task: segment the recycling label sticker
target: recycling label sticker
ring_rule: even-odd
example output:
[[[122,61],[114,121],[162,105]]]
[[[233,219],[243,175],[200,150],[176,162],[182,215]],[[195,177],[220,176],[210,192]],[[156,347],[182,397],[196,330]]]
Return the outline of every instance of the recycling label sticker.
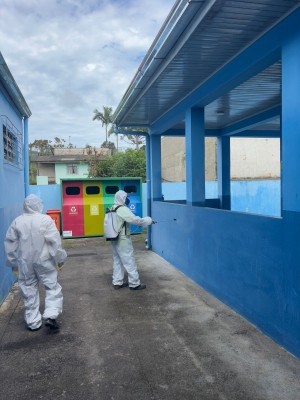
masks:
[[[90,205],[90,215],[99,215],[99,209],[98,205]]]
[[[135,211],[135,207],[136,208],[134,204],[131,204],[129,208],[130,208],[131,211]]]
[[[69,209],[69,214],[73,215],[77,215],[78,213],[78,211],[76,207],[74,206],[70,206]]]

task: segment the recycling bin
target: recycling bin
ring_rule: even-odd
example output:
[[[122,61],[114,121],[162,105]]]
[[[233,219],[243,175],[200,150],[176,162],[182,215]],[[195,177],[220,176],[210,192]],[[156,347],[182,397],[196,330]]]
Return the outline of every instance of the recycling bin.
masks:
[[[46,215],[49,215],[53,220],[59,232],[61,232],[61,211],[59,210],[47,210],[46,213]]]
[[[134,214],[142,217],[142,182],[141,178],[121,178],[99,178],[65,179],[61,179],[62,201],[62,234],[63,238],[102,236],[104,235],[104,220],[106,208],[111,207],[114,203],[114,196],[117,191],[123,190],[127,193],[130,200],[129,207]],[[142,233],[142,227],[132,226],[131,229],[132,233]]]

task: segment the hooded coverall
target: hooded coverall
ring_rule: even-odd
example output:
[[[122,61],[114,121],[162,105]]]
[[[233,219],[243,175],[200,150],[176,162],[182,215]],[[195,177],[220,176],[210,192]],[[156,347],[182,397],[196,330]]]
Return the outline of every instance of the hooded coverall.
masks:
[[[43,319],[55,319],[62,311],[63,297],[61,287],[57,281],[57,263],[63,263],[67,257],[66,251],[61,248],[61,238],[53,220],[49,216],[41,214],[43,207],[43,202],[34,194],[27,196],[23,205],[23,214],[15,219],[10,226],[7,232],[4,244],[6,257],[6,264],[14,269],[18,268],[18,281],[22,299],[24,304],[25,320],[29,329],[36,329],[40,327],[42,323],[39,308],[39,282],[42,282],[45,288],[45,310],[43,315]]]
[[[116,212],[117,216],[117,225],[119,230],[124,222],[125,220],[125,225],[121,231],[118,240],[111,242],[113,250],[113,285],[122,285],[124,277],[124,269],[126,269],[128,276],[128,281],[129,287],[136,287],[140,285],[139,275],[137,269],[132,242],[130,235],[130,223],[139,226],[146,226],[152,224],[152,219],[148,217],[141,218],[135,215],[124,205],[127,197],[127,193],[121,190],[115,194],[113,209],[120,205]]]

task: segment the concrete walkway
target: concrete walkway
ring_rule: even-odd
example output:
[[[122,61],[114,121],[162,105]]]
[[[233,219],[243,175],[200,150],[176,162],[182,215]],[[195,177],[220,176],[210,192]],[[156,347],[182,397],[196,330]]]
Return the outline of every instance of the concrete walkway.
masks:
[[[64,296],[64,312],[60,317],[61,333],[51,334],[44,328],[36,332],[29,332],[24,324],[22,305],[17,287],[13,289],[0,310],[0,398],[6,400],[46,399],[123,400],[159,399],[182,400],[198,399],[205,400],[300,400],[300,361],[281,348],[262,334],[254,327],[207,293],[154,253],[144,249],[144,236],[135,236],[136,255],[142,283],[148,284],[146,290],[134,292],[126,288],[116,291],[111,284],[112,262],[111,247],[101,238],[64,241],[69,256],[60,278]],[[43,309],[43,289],[41,289],[41,309]]]

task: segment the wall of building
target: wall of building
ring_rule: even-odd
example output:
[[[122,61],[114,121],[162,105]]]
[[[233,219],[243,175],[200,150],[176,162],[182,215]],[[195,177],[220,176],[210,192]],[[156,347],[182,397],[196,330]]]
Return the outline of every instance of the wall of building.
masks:
[[[1,190],[0,203],[0,267],[0,304],[3,302],[16,278],[12,273],[10,268],[5,265],[5,260],[3,244],[7,230],[13,219],[22,213],[22,205],[25,197],[24,182],[24,172],[13,166],[4,163],[3,150],[3,140],[1,137],[0,144],[0,186]],[[0,90],[0,115],[4,115],[7,116],[20,132],[23,132],[23,126],[22,121],[2,92]],[[3,131],[3,121],[0,116],[1,130],[1,134]]]
[[[231,201],[232,207],[232,211],[236,211],[269,216],[281,216],[280,180],[260,180],[258,181],[235,181],[231,182],[231,188],[232,196]],[[61,209],[61,185],[47,185],[49,186],[30,185],[29,194],[35,194],[43,200],[44,204],[44,211],[54,209]],[[162,190],[165,201],[182,200],[186,199],[186,182],[175,182],[173,183],[162,183]],[[206,182],[206,199],[212,199],[217,198],[217,182]],[[147,183],[142,183],[142,196],[143,216],[147,216]]]
[[[61,210],[61,204],[62,206],[61,197],[61,185],[54,184],[52,185],[30,185],[29,188],[29,194],[34,194],[38,196],[43,201],[44,205],[43,209],[43,213],[46,213],[47,210]]]
[[[75,148],[71,149],[65,148],[55,148],[54,150],[54,154],[55,156],[60,155],[89,155],[89,151],[91,150],[84,148]],[[97,154],[105,155],[109,155],[111,154],[111,150],[106,148],[92,148],[92,154],[95,154],[95,150]]]
[[[231,179],[236,180],[255,179],[280,179],[280,139],[264,139],[242,138],[231,138]],[[181,137],[162,137],[162,177],[164,181],[173,182],[182,182],[186,180],[185,153],[185,138]],[[205,138],[205,177],[206,181],[217,181],[216,164],[216,138]]]
[[[208,291],[259,327],[265,333],[299,357],[300,353],[299,318],[299,300],[297,296],[299,281],[299,256],[300,214],[283,212],[282,218],[259,216],[243,213],[181,205],[155,201],[152,205],[152,215],[156,221],[176,218],[177,222],[154,225],[152,238],[153,250]]]
[[[162,137],[162,180],[168,182],[186,182],[185,150],[185,138],[181,137]],[[206,181],[216,181],[216,138],[205,138],[205,144],[206,151],[205,156],[205,177]]]
[[[48,178],[48,183],[52,183],[55,182],[55,164],[48,164],[40,163],[39,162],[38,167],[37,175],[42,176],[47,176]]]
[[[87,178],[89,173],[89,169],[88,164],[84,163],[81,163],[70,162],[66,163],[60,163],[55,164],[55,169],[56,183],[59,184],[61,179],[85,178]],[[70,164],[77,164],[78,166],[77,171],[79,172],[76,174],[68,174],[67,171],[67,165],[69,165]]]
[[[241,179],[280,179],[280,139],[242,138],[231,138],[230,142],[231,148],[231,178],[236,180]]]

